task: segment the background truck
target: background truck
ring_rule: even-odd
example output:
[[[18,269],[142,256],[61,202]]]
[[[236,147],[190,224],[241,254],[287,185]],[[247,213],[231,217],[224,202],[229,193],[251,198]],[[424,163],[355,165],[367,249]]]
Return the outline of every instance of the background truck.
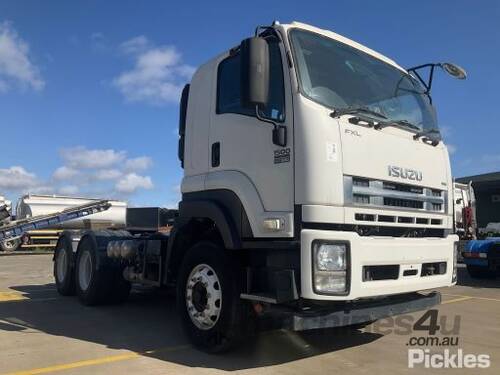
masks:
[[[459,237],[461,241],[465,241],[477,238],[476,204],[476,202],[473,188],[471,183],[467,184],[458,183],[454,183],[454,210],[455,232]]]
[[[22,248],[55,248],[59,235],[66,229],[100,229],[107,228],[122,229],[125,225],[127,203],[123,201],[109,200],[110,206],[107,210],[88,216],[81,217],[71,220],[60,222],[48,228],[34,230],[25,232],[22,237],[16,240],[17,246],[22,246]],[[56,195],[27,194],[18,199],[16,206],[16,219],[21,220],[27,219],[38,216],[51,214],[97,201],[95,198],[75,197]]]
[[[132,283],[176,289],[178,310],[186,332],[195,345],[209,352],[224,351],[256,326],[302,330],[354,325],[358,327],[383,317],[425,309],[441,302],[439,293],[418,293],[456,283],[456,237],[453,233],[453,184],[447,150],[440,138],[430,92],[434,70],[440,68],[458,78],[465,78],[465,71],[451,63],[427,64],[406,70],[385,56],[335,33],[300,23],[257,27],[256,34],[199,67],[181,95],[178,155],[184,172],[179,212],[153,208],[128,208],[126,230],[66,231],[59,238],[54,257],[54,273],[58,291],[65,296],[76,293],[82,303],[89,305],[126,300]],[[430,78],[422,78],[426,68]]]
[[[4,197],[5,196],[0,196],[0,225],[2,225],[2,223],[6,223],[10,222],[11,218],[11,202]],[[0,241],[0,251],[8,251],[16,245],[11,241]]]
[[[59,226],[63,223],[67,221],[77,220],[97,214],[97,215],[109,209],[112,205],[106,200],[94,200],[77,206],[67,208],[53,213],[36,215],[36,216],[20,219],[12,216],[8,204],[4,204],[0,205],[0,249],[3,251],[14,251],[19,244],[21,238],[28,232]]]
[[[483,228],[478,228],[476,217],[476,200],[474,190],[470,181],[469,184],[455,183],[454,201],[455,207],[455,230],[460,239],[458,248],[461,259],[466,265],[469,275],[474,278],[494,278],[500,268],[500,232],[498,223],[489,223]]]

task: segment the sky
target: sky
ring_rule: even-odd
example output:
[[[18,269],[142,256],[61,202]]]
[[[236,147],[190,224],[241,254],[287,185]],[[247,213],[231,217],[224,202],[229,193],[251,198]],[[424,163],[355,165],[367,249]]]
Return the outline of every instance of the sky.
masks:
[[[55,1],[0,0],[0,194],[14,201],[26,192],[87,196],[124,199],[137,206],[175,206],[180,196],[179,189],[182,173],[177,156],[178,100],[182,88],[199,65],[252,35],[256,25],[266,25],[275,20],[285,23],[296,20],[334,31],[361,43],[391,58],[405,68],[429,62],[450,61],[464,67],[469,75],[466,81],[454,80],[444,74],[436,74],[433,86],[433,99],[437,109],[440,127],[451,154],[452,170],[455,177],[500,170],[500,129],[496,112],[500,99],[500,1],[307,1],[182,1]]]

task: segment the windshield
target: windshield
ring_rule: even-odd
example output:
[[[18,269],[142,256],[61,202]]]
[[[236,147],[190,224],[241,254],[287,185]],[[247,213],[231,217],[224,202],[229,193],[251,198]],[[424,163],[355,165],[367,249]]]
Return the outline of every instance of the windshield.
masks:
[[[417,79],[393,66],[366,53],[342,43],[315,33],[302,30],[295,29],[290,32],[291,42],[299,76],[301,90],[304,95],[313,100],[330,108],[337,110],[349,108],[364,108],[383,115],[390,121],[402,123],[406,122],[415,125],[422,131],[437,129],[436,114],[429,97]]]

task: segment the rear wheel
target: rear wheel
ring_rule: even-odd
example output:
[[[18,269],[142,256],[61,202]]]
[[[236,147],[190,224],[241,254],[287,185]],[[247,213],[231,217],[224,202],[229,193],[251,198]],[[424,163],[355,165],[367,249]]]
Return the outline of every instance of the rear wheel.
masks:
[[[21,244],[21,240],[19,239],[12,239],[14,240],[9,240],[2,242],[0,242],[0,249],[3,251],[9,251],[9,252],[17,250],[20,246]]]
[[[72,258],[73,256],[71,244],[66,237],[61,237],[56,246],[54,257],[54,275],[57,289],[60,294],[65,296],[74,295],[75,289],[74,270],[72,266]]]
[[[121,267],[102,264],[98,267],[98,256],[96,246],[91,237],[83,237],[80,243],[75,265],[75,282],[77,295],[82,303],[86,305],[95,305],[107,303],[119,303],[125,301],[129,294],[131,288],[130,283],[123,278]]]
[[[194,345],[202,350],[213,353],[227,351],[242,337],[241,323],[243,310],[239,296],[240,290],[239,286],[237,268],[225,252],[218,246],[209,242],[202,242],[193,246],[186,255],[180,269],[177,287],[177,304],[184,328]]]

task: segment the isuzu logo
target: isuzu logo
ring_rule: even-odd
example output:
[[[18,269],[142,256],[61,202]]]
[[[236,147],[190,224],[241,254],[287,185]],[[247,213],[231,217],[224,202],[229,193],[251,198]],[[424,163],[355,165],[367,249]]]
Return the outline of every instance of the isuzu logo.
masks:
[[[404,179],[417,181],[421,181],[422,179],[422,172],[412,169],[404,168],[396,166],[393,166],[389,165],[388,168],[388,176]]]

